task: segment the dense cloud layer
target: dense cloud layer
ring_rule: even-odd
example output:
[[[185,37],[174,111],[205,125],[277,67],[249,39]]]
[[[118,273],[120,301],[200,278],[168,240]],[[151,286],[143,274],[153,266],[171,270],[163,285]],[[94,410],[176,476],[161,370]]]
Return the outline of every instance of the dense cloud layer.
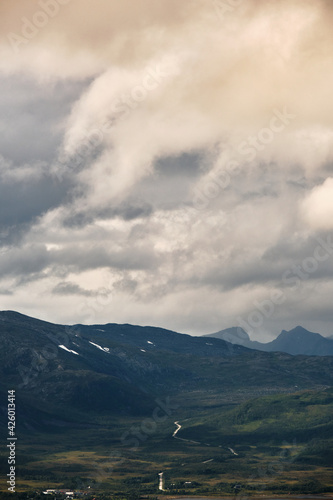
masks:
[[[59,322],[130,322],[159,325],[199,335],[241,323],[254,337],[263,338],[300,323],[321,333],[332,333],[332,312],[328,298],[333,288],[333,262],[330,236],[332,228],[333,74],[333,6],[329,0],[200,0],[181,2],[174,0],[97,0],[44,0],[16,3],[6,0],[0,3],[0,129],[0,246],[0,290],[2,306]]]

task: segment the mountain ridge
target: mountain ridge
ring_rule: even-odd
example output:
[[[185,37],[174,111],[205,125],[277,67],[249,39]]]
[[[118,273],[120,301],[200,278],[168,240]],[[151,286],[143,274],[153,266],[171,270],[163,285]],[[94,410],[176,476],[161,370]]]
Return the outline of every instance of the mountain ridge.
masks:
[[[231,327],[212,334],[204,335],[205,338],[219,338],[244,347],[269,352],[284,352],[293,355],[326,356],[333,356],[333,338],[323,336],[318,333],[308,331],[303,326],[298,326],[290,330],[282,330],[280,334],[272,341],[265,343],[251,340],[247,332],[242,327]]]
[[[266,393],[292,391],[296,386],[302,389],[322,387],[333,383],[333,358],[294,356],[282,353],[263,352],[232,344],[224,340],[204,337],[195,337],[154,327],[143,327],[110,323],[103,325],[58,325],[14,312],[0,312],[0,390],[16,389],[20,395],[22,412],[26,407],[26,414],[37,414],[39,409],[43,408],[52,415],[65,415],[68,420],[83,422],[90,418],[95,419],[97,413],[144,414],[151,412],[157,398],[194,391],[198,394],[216,394],[218,398],[223,394],[244,391],[255,396]],[[42,413],[40,418],[45,421]],[[27,424],[31,425],[29,418]]]

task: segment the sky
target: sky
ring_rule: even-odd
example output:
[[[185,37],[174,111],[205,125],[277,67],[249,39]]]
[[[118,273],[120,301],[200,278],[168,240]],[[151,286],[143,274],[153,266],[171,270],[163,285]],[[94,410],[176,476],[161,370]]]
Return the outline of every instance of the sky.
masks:
[[[300,325],[324,335],[333,335],[333,98],[333,3],[327,0],[84,0],[0,1],[0,307],[61,324],[116,322],[158,326],[197,336],[240,325],[255,339],[268,342],[282,330]]]

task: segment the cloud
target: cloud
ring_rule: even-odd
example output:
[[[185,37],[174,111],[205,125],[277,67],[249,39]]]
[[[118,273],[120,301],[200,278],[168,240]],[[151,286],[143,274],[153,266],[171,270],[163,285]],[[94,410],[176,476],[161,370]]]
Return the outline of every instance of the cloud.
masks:
[[[55,184],[52,178],[46,174],[38,179],[35,179],[33,174],[26,173],[22,179],[16,180],[16,179],[4,181],[2,177],[0,187],[0,226],[3,231],[8,227],[10,231],[13,226],[19,227],[25,224],[29,227],[35,220],[45,212],[65,202],[68,195],[69,187],[63,184]],[[14,169],[10,172],[13,174]],[[38,167],[34,169],[36,171]]]
[[[320,185],[313,188],[307,195],[300,205],[305,219],[312,229],[319,230],[333,230],[333,178],[329,177]]]
[[[89,211],[83,209],[83,211],[75,213],[76,214],[71,213],[65,218],[63,222],[66,227],[73,227],[84,226],[90,223],[96,219],[104,220],[118,218],[129,221],[131,220],[149,217],[153,212],[153,208],[151,204],[149,204],[143,200],[137,200],[129,199],[116,206],[110,206],[106,208],[97,208],[94,212],[90,207]]]
[[[332,59],[332,3],[325,0],[248,0],[224,13],[214,1],[139,0],[135,2],[110,0],[43,0],[19,3],[3,0],[0,6],[0,28],[4,35],[0,42],[0,150],[0,225],[0,288],[14,294],[2,295],[4,306],[58,321],[128,321],[159,325],[202,334],[234,325],[239,315],[252,313],[254,300],[264,300],[274,291],[288,288],[280,281],[284,273],[312,255],[316,235],[331,230],[333,115],[331,92],[333,80]],[[331,286],[332,264],[326,260],[303,282],[298,294],[276,309],[257,334],[267,335],[271,329],[296,326],[289,323],[303,316],[310,325],[309,311],[313,307],[317,328],[327,332],[333,319],[327,308],[320,322],[319,298]],[[112,302],[97,301],[103,289],[112,290]],[[87,309],[96,311],[82,318]]]
[[[0,80],[1,104],[0,127],[0,146],[1,154],[15,165],[26,163],[50,162],[62,140],[63,128],[63,123],[73,104],[88,82],[56,82],[45,84],[37,82],[31,74],[22,75],[20,71],[19,73],[11,76],[2,74]]]
[[[85,290],[78,285],[74,283],[68,282],[61,282],[56,285],[52,291],[53,294],[60,295],[77,295],[91,297],[97,295],[89,290]]]
[[[45,247],[41,245],[29,245],[28,247],[11,249],[10,252],[2,253],[0,261],[0,277],[13,276],[23,276],[29,274],[29,275],[39,273],[50,263],[49,258]]]

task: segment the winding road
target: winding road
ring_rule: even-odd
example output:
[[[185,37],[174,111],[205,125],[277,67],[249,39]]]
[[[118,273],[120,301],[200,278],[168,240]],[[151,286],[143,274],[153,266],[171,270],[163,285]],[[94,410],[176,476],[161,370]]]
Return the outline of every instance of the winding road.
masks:
[[[177,427],[177,428],[172,435],[175,439],[179,439],[179,440],[195,444],[202,444],[199,442],[187,439],[181,438],[177,436],[176,435],[181,428],[182,427],[179,423],[178,421],[174,422],[174,423]]]
[[[181,428],[182,427],[180,423],[179,425],[179,421],[174,422],[174,423],[177,427],[175,431],[173,432],[172,437],[179,440],[190,443],[208,446],[212,446],[210,444],[206,443],[202,443],[197,441],[181,438],[177,436],[177,434]],[[227,448],[233,455],[238,456],[238,454],[230,447]],[[218,445],[219,448],[223,447],[220,445]]]
[[[172,436],[173,437],[175,437],[178,432],[181,428],[181,426],[177,420],[176,422],[173,423],[177,426],[177,428],[174,432]]]
[[[177,434],[181,428],[181,423],[180,425],[178,420],[173,423],[176,425],[176,430],[173,432],[172,437],[179,440],[190,443],[195,444],[203,445],[207,446],[211,446],[211,445],[207,443],[203,443],[191,440],[178,437]],[[159,479],[159,490],[162,491],[166,491],[163,486],[164,486],[163,481],[163,472],[159,472],[161,473],[158,473]],[[238,456],[238,454],[230,447],[226,448],[234,455]],[[213,458],[201,462],[204,463],[208,463],[214,460]],[[219,448],[223,447],[220,445],[218,445]]]

